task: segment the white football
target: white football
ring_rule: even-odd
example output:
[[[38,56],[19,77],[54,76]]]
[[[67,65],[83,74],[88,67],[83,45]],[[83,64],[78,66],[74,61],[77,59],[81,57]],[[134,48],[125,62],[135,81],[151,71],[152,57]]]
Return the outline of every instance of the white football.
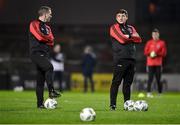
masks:
[[[144,100],[139,100],[135,102],[134,105],[134,110],[137,111],[147,111],[148,109],[148,105],[146,101]]]
[[[46,109],[55,109],[57,105],[57,101],[54,99],[49,98],[45,101],[44,106]]]
[[[127,100],[124,104],[124,109],[128,111],[133,111],[134,109],[134,101],[132,100]]]
[[[80,119],[83,121],[91,121],[95,120],[96,116],[96,114],[94,110],[92,109],[94,108],[86,108],[82,109],[82,111],[80,113]]]
[[[134,105],[134,110],[137,111],[142,111],[144,106],[143,102],[139,100],[135,102]]]
[[[143,107],[143,111],[147,111],[148,109],[148,103],[144,100],[142,100],[144,106]]]

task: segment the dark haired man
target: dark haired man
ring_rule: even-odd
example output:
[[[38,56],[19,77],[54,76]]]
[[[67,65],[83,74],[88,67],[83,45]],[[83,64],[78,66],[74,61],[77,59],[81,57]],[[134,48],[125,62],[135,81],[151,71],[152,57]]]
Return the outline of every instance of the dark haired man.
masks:
[[[54,90],[53,83],[53,67],[51,63],[50,64],[49,56],[51,47],[54,45],[54,37],[50,27],[45,23],[49,22],[52,17],[52,13],[51,8],[46,6],[41,6],[38,12],[39,16],[39,18],[38,19],[31,22],[30,25],[29,32],[30,52],[30,57],[32,61],[36,66],[37,70],[37,82],[36,89],[37,103],[37,107],[40,108],[44,108],[43,102],[44,100],[43,94],[44,92],[44,85],[45,81],[46,81],[49,93],[49,97],[52,98],[58,97],[60,94]]]
[[[123,79],[123,89],[122,89],[124,97],[124,102],[128,100],[130,100],[131,90],[131,84],[132,84],[135,71],[135,67],[136,59],[135,55],[136,51],[135,44],[140,43],[141,43],[141,39],[139,35],[133,26],[127,24],[128,14],[127,10],[121,9],[116,13],[116,23],[111,26],[110,29],[110,34],[112,43],[113,57],[113,77],[111,86],[110,91],[110,110],[115,110],[116,108],[116,102],[118,91],[119,86]]]
[[[166,55],[167,51],[165,41],[164,41],[159,38],[160,36],[159,30],[158,29],[154,29],[152,32],[152,39],[148,41],[147,42],[144,49],[144,53],[147,58],[147,63],[146,61],[148,76],[148,80],[147,93],[147,97],[152,98],[153,96],[151,92],[151,83],[152,85],[154,75],[155,75],[158,87],[158,93],[161,94],[162,92],[162,85],[160,81],[161,77],[161,75],[163,59]]]

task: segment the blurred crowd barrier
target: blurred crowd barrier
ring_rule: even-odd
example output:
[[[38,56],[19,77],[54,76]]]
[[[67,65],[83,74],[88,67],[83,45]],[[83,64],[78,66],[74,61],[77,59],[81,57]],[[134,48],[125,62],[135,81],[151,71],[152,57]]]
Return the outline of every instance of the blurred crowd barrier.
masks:
[[[112,73],[95,73],[93,76],[96,91],[109,91],[112,79]],[[163,85],[163,90],[166,91],[180,91],[180,85],[178,81],[180,81],[180,74],[163,74],[162,77],[161,82]],[[148,77],[147,74],[143,73],[137,73],[134,78],[134,83],[133,81],[132,89],[135,91],[146,91],[147,85],[147,81]],[[83,76],[81,73],[72,73],[71,76],[71,84],[72,90],[81,91],[83,91],[83,85],[84,81]],[[152,86],[152,89],[156,89],[157,88],[155,79]],[[120,91],[122,90],[121,87],[122,87],[121,85],[119,89]],[[89,85],[90,87],[90,82]]]
[[[110,73],[95,73],[93,76],[94,83],[95,87],[95,90],[100,91],[105,91],[109,90],[112,78],[112,74]],[[72,73],[71,76],[71,84],[72,90],[79,91],[83,91],[84,81],[83,75],[80,73],[75,72],[77,73]],[[90,90],[90,83],[88,85]]]
[[[23,87],[23,89],[28,90],[35,89],[36,83],[36,72],[28,73],[30,72],[22,73],[15,73],[10,75],[5,72],[0,72],[0,80],[1,82],[0,87],[1,91],[3,89],[14,89]],[[84,78],[81,72],[64,72],[63,83],[62,81],[63,90],[82,91],[83,93],[84,82]],[[93,78],[95,87],[95,91],[109,91],[112,79],[112,73],[94,73]],[[180,83],[179,85],[180,78],[180,74],[177,73],[173,74],[167,74],[167,73],[162,75],[161,82],[163,85],[163,91],[180,91]],[[148,77],[146,73],[136,73],[134,79],[132,87],[133,92],[134,91],[146,91],[147,85],[147,81]],[[156,80],[154,79],[153,85],[152,86],[152,90],[156,90],[157,88]],[[59,88],[59,86],[58,81],[54,81],[54,84],[55,88]],[[120,86],[119,89],[120,92],[122,90],[122,86]],[[90,82],[88,85],[90,90]]]

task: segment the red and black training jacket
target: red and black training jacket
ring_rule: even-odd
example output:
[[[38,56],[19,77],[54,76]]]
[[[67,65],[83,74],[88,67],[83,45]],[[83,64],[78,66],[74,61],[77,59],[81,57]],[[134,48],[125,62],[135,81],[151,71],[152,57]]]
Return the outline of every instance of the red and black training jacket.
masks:
[[[54,37],[52,32],[50,26],[49,26],[45,23],[39,20],[35,20],[30,23],[29,31],[29,35],[30,49],[30,54],[36,53],[40,52],[41,53],[45,53],[43,54],[49,55],[51,47],[54,45]]]
[[[110,28],[110,34],[112,42],[113,55],[115,63],[116,61],[117,63],[119,59],[131,59],[135,60],[136,59],[135,52],[136,54],[136,49],[135,44],[140,43],[142,42],[141,38],[136,36],[137,37],[133,36],[132,35],[132,34],[137,33],[134,27],[126,24],[121,24],[117,23],[113,24]],[[126,37],[125,35],[129,35],[131,37]]]

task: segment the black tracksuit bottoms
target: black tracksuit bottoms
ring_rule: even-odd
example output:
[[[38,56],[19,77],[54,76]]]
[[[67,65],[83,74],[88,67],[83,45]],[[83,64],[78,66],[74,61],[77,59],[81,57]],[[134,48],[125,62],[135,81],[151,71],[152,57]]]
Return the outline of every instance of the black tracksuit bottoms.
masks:
[[[92,92],[96,91],[94,89],[94,87],[93,74],[91,74],[85,75],[84,73],[84,92],[87,92],[88,90],[88,79],[91,85],[91,92]]]
[[[149,69],[147,69],[148,75],[148,81],[147,92],[151,92],[151,87],[153,80],[154,76],[155,76],[157,83],[158,89],[158,93],[162,93],[162,84],[160,80],[161,80],[162,67],[160,66],[150,66],[146,67]]]
[[[136,61],[133,59],[122,59],[120,60],[116,63],[114,63],[113,76],[112,82],[110,90],[110,106],[116,106],[116,102],[117,98],[118,90],[122,80],[123,80],[123,85],[122,89],[124,98],[124,103],[126,100],[130,100],[131,90],[131,84],[132,84],[135,71],[135,65]]]
[[[44,87],[45,81],[46,81],[49,93],[50,92],[54,90],[53,85],[53,67],[49,60],[48,56],[44,55],[46,54],[38,53],[34,53],[36,54],[31,54],[31,56],[30,56],[32,61],[36,66],[37,70],[36,87],[37,105],[37,106],[41,106],[43,104],[44,98],[43,96],[44,92]]]

